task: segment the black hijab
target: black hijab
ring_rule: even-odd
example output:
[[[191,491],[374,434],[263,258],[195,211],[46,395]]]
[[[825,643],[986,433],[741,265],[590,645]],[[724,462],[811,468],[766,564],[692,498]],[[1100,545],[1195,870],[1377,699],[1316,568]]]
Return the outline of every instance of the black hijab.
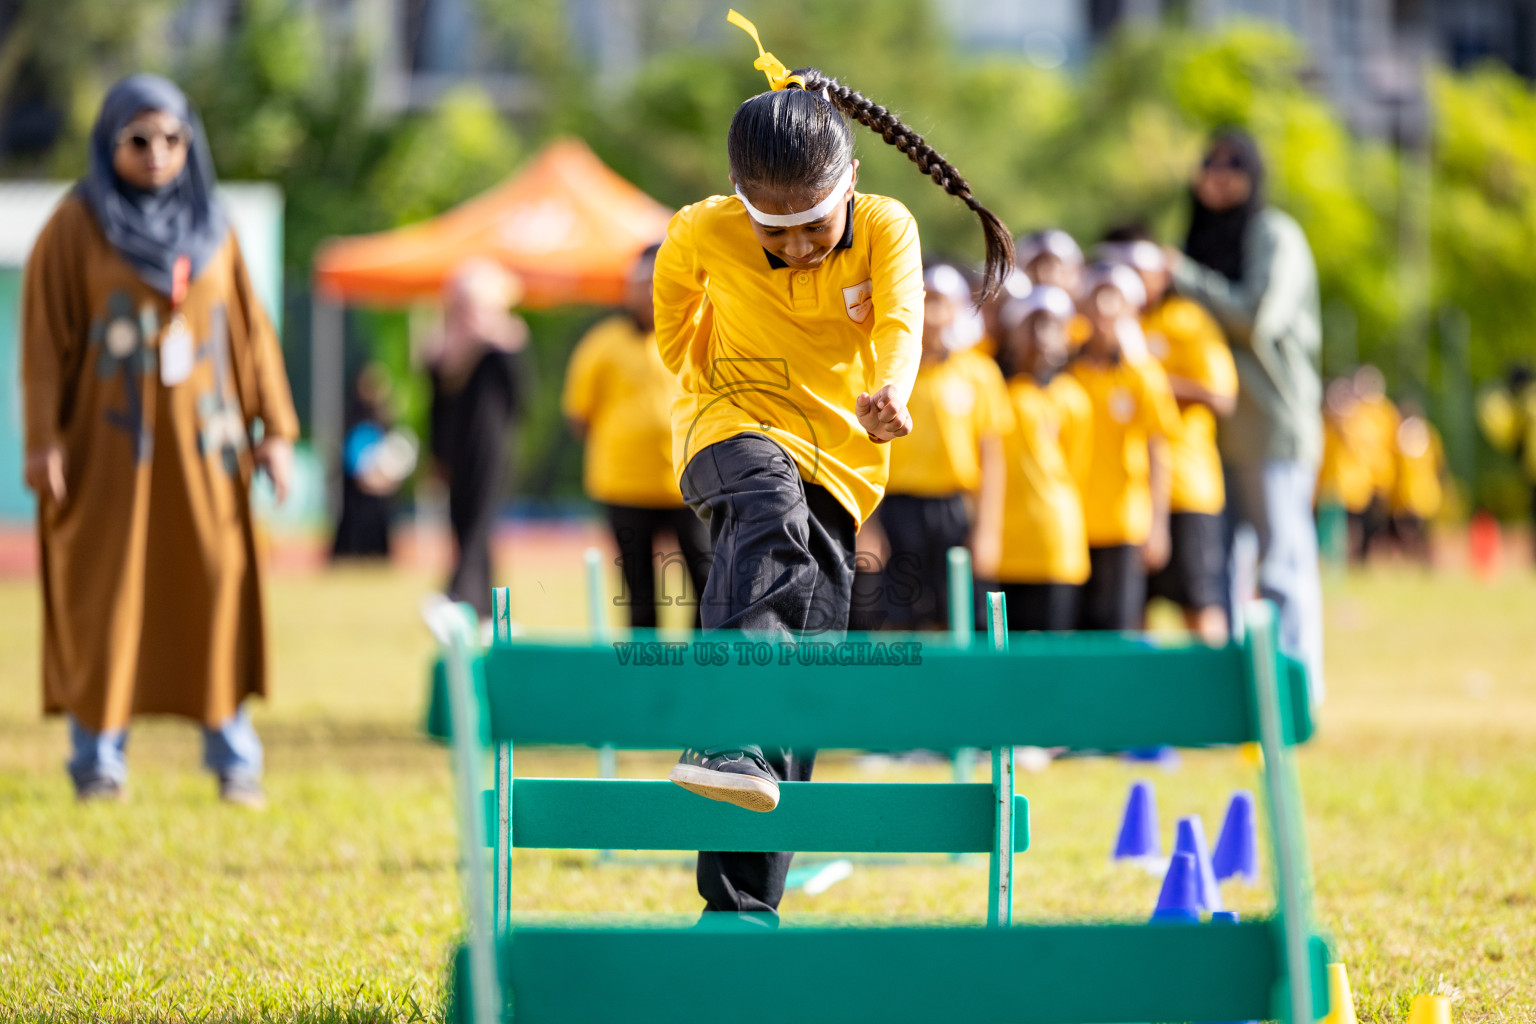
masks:
[[[229,222],[215,198],[216,178],[200,120],[179,88],[163,77],[138,73],[117,83],[107,94],[90,137],[89,170],[76,187],[111,245],[132,265],[142,280],[156,291],[170,297],[174,290],[174,267],[178,257],[186,256],[190,263],[189,281],[195,279],[225,241]],[[112,164],[121,132],[143,110],[162,111],[182,120],[189,133],[186,167],[173,182],[157,190],[143,191],[119,179]]]
[[[1244,268],[1244,240],[1249,222],[1265,205],[1264,189],[1265,169],[1257,144],[1249,134],[1237,129],[1228,129],[1215,134],[1207,151],[1207,155],[1219,148],[1231,155],[1241,170],[1251,178],[1253,188],[1247,201],[1229,210],[1215,211],[1203,205],[1195,191],[1191,190],[1192,214],[1184,250],[1191,259],[1222,274],[1233,281],[1241,280]]]

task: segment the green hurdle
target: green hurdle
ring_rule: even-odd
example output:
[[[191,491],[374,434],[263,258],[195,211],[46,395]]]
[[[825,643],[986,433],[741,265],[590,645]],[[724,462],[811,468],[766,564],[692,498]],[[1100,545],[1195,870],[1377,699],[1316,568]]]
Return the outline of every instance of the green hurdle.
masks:
[[[967,648],[971,644],[975,628],[973,618],[974,586],[970,550],[964,546],[955,546],[947,549],[947,579],[949,595],[948,604],[951,636],[956,647]],[[972,748],[960,748],[951,752],[952,764],[952,782],[963,783],[971,781],[976,759],[976,751]]]
[[[933,635],[852,634],[843,645],[772,647],[766,663],[735,657],[740,634],[713,634],[697,642],[726,644],[728,664],[714,664],[709,649],[682,643],[679,663],[621,662],[620,644],[519,639],[480,649],[467,623],[449,623],[429,705],[429,732],[454,742],[469,932],[454,961],[450,1014],[457,1021],[568,1024],[614,1017],[663,1024],[750,1004],[753,1013],[850,1024],[927,1021],[986,1015],[1042,1024],[1106,1024],[1153,1020],[1314,1020],[1327,1012],[1326,946],[1312,933],[1308,861],[1290,749],[1313,729],[1304,672],[1278,654],[1272,608],[1254,605],[1241,644],[1160,648],[1132,636],[1006,634],[1001,595],[989,595],[990,641],[961,648]],[[1013,745],[1117,750],[1162,745],[1194,747],[1257,741],[1262,746],[1277,902],[1274,916],[1233,925],[1102,923],[1013,926],[1013,856],[1029,846],[1028,802],[1013,792]],[[689,928],[636,924],[512,923],[510,853],[515,848],[987,853],[987,927],[761,928],[732,919]],[[777,811],[761,815],[701,799],[663,781],[515,778],[510,771],[516,744],[527,742],[674,750],[723,737],[745,737],[770,746],[869,749],[989,749],[994,769],[991,784],[785,783]],[[480,767],[503,747],[508,773],[506,835],[497,837],[490,871],[485,864],[485,808]],[[876,645],[920,644],[909,664],[865,665]],[[770,983],[742,977],[743,963],[769,965]]]

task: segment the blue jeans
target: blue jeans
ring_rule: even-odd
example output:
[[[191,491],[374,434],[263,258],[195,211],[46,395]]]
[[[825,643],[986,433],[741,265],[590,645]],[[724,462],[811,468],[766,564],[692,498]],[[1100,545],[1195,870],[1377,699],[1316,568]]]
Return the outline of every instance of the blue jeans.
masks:
[[[1316,531],[1311,504],[1317,468],[1301,461],[1271,460],[1251,465],[1223,464],[1227,498],[1225,518],[1226,530],[1229,615],[1236,635],[1240,635],[1242,606],[1255,594],[1276,604],[1282,650],[1307,666],[1312,704],[1321,705],[1325,691],[1322,670],[1322,603]]]
[[[240,776],[259,779],[263,766],[263,747],[243,706],[222,725],[216,728],[203,726],[205,766],[221,778]],[[98,733],[88,729],[71,715],[69,721],[72,755],[66,766],[77,787],[94,779],[105,778],[120,784],[126,781],[127,769],[125,757],[128,735],[127,729],[111,730]]]

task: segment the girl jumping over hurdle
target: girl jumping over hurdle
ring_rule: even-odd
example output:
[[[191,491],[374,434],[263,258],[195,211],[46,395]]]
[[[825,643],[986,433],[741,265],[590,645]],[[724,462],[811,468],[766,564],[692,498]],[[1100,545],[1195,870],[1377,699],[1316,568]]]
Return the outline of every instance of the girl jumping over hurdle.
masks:
[[[791,72],[757,44],[771,89],[742,103],[731,122],[727,144],[734,194],[703,199],[675,214],[657,259],[654,294],[657,342],[665,365],[678,375],[682,394],[673,409],[674,457],[685,502],[708,524],[715,555],[699,614],[704,630],[736,629],[783,642],[841,632],[848,626],[856,531],[882,497],[890,460],[886,444],[914,429],[906,406],[920,362],[924,289],[917,226],[897,200],[855,192],[858,168],[848,116],[873,130],[979,216],[986,239],[985,295],[994,293],[1013,266],[1012,236],[950,164],[891,112],[813,68]],[[707,747],[685,751],[669,778],[697,794],[763,812],[777,807],[780,781],[810,779],[814,753],[753,747]],[[709,911],[776,912],[792,853],[699,853],[698,884]],[[755,27],[733,11],[729,19],[758,39]]]

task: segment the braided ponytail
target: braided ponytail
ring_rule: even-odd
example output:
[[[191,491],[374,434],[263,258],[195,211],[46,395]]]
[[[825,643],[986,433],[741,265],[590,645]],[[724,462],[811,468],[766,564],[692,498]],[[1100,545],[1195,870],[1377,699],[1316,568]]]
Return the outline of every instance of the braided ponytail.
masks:
[[[1011,234],[1004,223],[972,194],[970,185],[948,161],[893,113],[854,90],[812,68],[795,72],[803,77],[806,90],[812,93],[825,93],[835,108],[870,129],[907,156],[926,175],[951,195],[961,199],[980,219],[985,238],[986,256],[981,299],[985,301],[996,295],[1014,266],[1014,246]]]

